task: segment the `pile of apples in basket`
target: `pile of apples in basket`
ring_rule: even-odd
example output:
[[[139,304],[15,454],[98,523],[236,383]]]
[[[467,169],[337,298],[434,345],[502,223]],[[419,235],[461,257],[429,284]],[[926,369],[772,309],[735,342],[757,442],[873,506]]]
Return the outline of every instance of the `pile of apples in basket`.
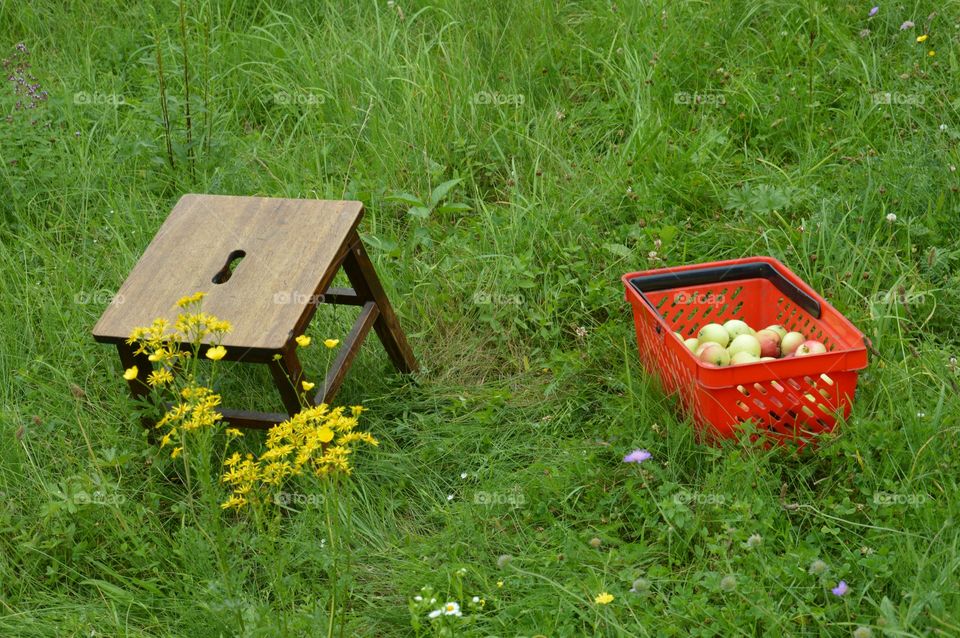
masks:
[[[698,359],[707,364],[717,366],[737,365],[823,353],[827,351],[825,345],[819,341],[807,339],[801,332],[789,332],[781,325],[776,324],[757,331],[742,320],[732,319],[722,324],[710,323],[703,326],[696,337],[686,339],[678,332],[674,333]]]

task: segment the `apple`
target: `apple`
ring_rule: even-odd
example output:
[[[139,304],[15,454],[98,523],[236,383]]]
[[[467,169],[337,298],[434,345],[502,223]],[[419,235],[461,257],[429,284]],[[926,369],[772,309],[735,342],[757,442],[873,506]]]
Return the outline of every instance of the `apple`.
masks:
[[[743,334],[754,335],[754,330],[749,325],[743,321],[735,319],[727,320],[723,325],[723,327],[728,333],[731,340]]]
[[[782,355],[785,356],[793,354],[797,349],[806,339],[802,333],[796,332],[789,332],[781,338],[780,346]]]
[[[740,352],[747,352],[757,358],[759,358],[761,351],[761,345],[758,339],[752,335],[746,334],[741,334],[733,339],[727,348],[732,356]]]
[[[717,343],[712,343],[707,345],[702,351],[700,355],[700,360],[704,362],[719,366],[725,366],[729,365],[731,360],[729,352],[721,345]]]
[[[741,350],[741,351],[735,353],[731,358],[731,364],[734,365],[752,363],[760,361],[760,358],[746,351]]]
[[[777,333],[781,340],[788,332],[785,327],[779,324],[772,324],[774,325],[767,326],[764,330],[770,330]]]
[[[684,341],[684,337],[683,336],[680,332],[674,331],[674,335],[681,341]]]
[[[823,343],[815,340],[807,340],[798,346],[795,352],[795,356],[808,356],[806,355],[825,353],[827,350]]]
[[[684,344],[691,352],[695,352],[699,346],[699,342],[697,338],[692,337],[684,340]]]
[[[777,357],[780,353],[780,344],[781,338],[778,332],[768,329],[764,329],[757,332],[756,337],[761,345],[761,356],[768,357]]]
[[[777,359],[776,357],[768,356],[762,356],[759,361],[776,361]]]
[[[714,342],[725,348],[730,341],[730,335],[722,325],[715,323],[709,323],[702,327],[698,334],[699,343]]]

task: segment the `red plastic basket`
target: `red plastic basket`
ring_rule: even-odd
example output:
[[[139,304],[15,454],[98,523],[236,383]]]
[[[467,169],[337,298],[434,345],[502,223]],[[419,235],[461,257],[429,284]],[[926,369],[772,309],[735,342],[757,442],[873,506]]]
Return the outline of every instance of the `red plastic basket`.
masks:
[[[765,256],[627,273],[622,278],[633,312],[640,358],[647,369],[658,376],[667,393],[678,393],[684,410],[691,415],[700,432],[710,438],[734,436],[739,425],[749,420],[774,438],[803,442],[833,429],[839,417],[849,417],[859,371],[868,365],[864,337],[854,325],[779,261]],[[701,326],[712,322],[721,323],[730,319],[740,319],[757,329],[776,323],[825,344],[826,353],[723,367],[714,366],[699,361],[673,332],[680,332],[684,338],[696,336]]]

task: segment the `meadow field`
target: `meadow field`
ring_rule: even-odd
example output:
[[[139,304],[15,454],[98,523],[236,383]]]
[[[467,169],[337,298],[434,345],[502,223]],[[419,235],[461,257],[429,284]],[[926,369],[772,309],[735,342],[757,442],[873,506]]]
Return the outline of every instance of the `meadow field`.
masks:
[[[958,487],[960,300],[960,1],[872,2],[838,0],[566,0],[220,1],[0,0],[0,398],[0,637],[583,636],[960,636],[960,537]],[[251,430],[236,440],[215,423],[205,441],[212,455],[178,456],[147,441],[114,348],[94,343],[91,329],[172,208],[185,192],[362,201],[367,212],[359,229],[422,368],[416,375],[397,375],[377,339],[367,340],[336,401],[364,407],[356,426],[379,441],[356,449],[349,478],[290,477],[259,508],[220,508],[231,492],[220,479],[223,448],[258,454],[266,435]],[[621,277],[626,272],[756,255],[779,258],[853,322],[871,342],[850,418],[802,452],[738,440],[707,446],[641,361]],[[267,370],[224,362],[213,386],[229,405],[281,408]],[[356,309],[321,307],[303,350],[308,368],[322,372],[333,354],[322,341],[345,338]],[[650,451],[642,464],[623,461],[636,448]]]

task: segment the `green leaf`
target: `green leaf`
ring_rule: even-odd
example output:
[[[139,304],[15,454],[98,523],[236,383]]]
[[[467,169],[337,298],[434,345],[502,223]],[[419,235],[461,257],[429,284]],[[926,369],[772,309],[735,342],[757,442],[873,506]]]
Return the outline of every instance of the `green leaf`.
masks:
[[[463,212],[467,212],[473,209],[469,205],[461,203],[455,203],[451,204],[445,204],[436,208],[437,212],[442,214]]]
[[[451,189],[463,181],[462,179],[458,178],[441,183],[433,190],[430,197],[431,207],[436,206],[448,193]]]
[[[623,258],[630,258],[633,253],[627,246],[617,243],[603,243],[603,248],[609,252]]]
[[[398,193],[385,196],[386,201],[402,203],[411,206],[423,206],[427,205],[414,195],[407,193]]]

